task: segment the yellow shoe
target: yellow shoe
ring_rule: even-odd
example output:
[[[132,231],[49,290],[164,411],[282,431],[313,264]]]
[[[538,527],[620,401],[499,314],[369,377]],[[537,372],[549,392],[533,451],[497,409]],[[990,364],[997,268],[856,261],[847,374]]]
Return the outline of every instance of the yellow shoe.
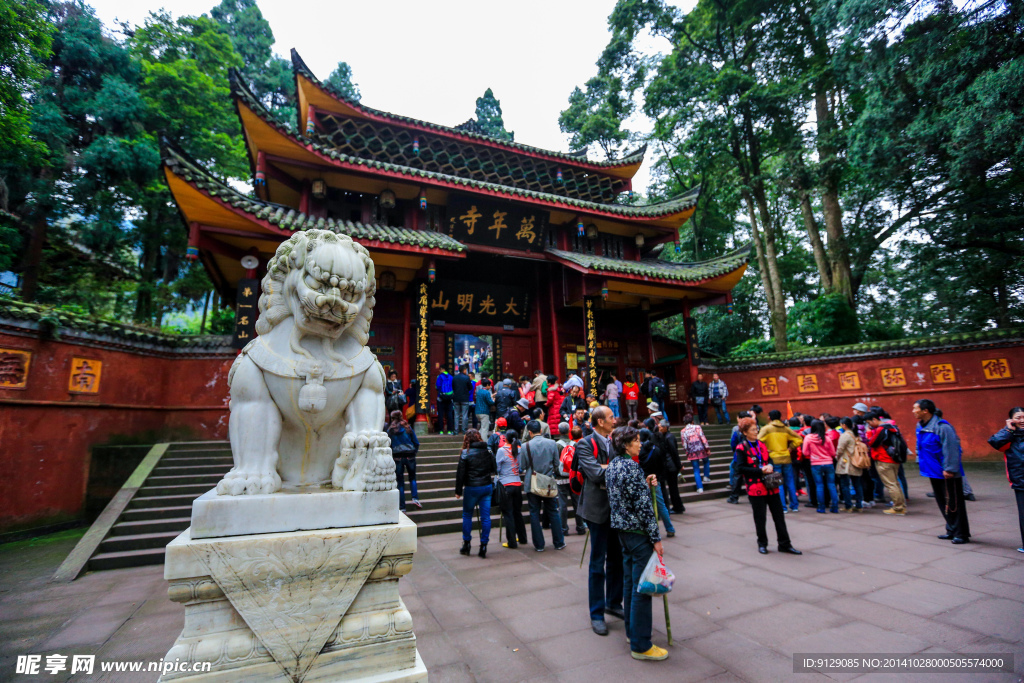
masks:
[[[668,651],[653,644],[648,651],[641,653],[631,651],[632,658],[639,660],[649,660],[658,661],[667,659],[668,655]]]
[[[883,511],[884,514],[903,516],[907,515],[905,510],[899,511],[892,508],[890,508]]]

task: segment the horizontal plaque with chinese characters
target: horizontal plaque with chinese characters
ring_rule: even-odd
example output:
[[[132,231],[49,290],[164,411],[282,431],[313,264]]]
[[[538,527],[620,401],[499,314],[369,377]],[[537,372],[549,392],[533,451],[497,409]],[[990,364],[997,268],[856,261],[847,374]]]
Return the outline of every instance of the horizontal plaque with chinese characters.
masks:
[[[493,326],[511,325],[517,328],[527,327],[529,319],[528,312],[529,298],[528,291],[524,288],[501,285],[447,280],[439,280],[430,287],[430,317],[435,320],[443,320],[448,324],[459,324]]]
[[[880,372],[883,386],[887,388],[899,387],[906,386],[907,383],[904,369],[897,367],[895,368],[883,368]]]
[[[816,374],[808,374],[804,375],[797,375],[797,385],[799,393],[811,393],[818,392],[819,390]]]
[[[956,382],[956,375],[952,364],[948,363],[930,365],[930,373],[933,384],[947,384]]]
[[[998,358],[994,359],[982,360],[982,369],[986,380],[994,380],[1009,379],[1013,377],[1008,360],[1005,358]]]
[[[0,388],[21,389],[26,388],[32,352],[15,349],[0,349]]]
[[[102,361],[91,359],[73,357],[69,379],[68,391],[72,393],[95,394],[99,392],[102,368]]]
[[[477,197],[454,195],[449,200],[447,207],[449,236],[461,242],[526,251],[539,252],[544,251],[547,212],[523,207],[506,202],[484,201]]]
[[[854,371],[842,372],[838,374],[839,386],[840,390],[859,390],[861,386],[858,372]]]

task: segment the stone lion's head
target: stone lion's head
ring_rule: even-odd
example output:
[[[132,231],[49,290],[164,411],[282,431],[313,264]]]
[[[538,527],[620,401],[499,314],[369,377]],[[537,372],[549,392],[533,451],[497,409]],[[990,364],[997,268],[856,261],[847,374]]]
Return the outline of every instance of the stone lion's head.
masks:
[[[262,282],[262,292],[259,302],[260,316],[255,327],[258,334],[265,334],[288,317],[293,317],[296,327],[304,334],[337,339],[347,331],[362,345],[368,344],[370,320],[375,302],[375,280],[374,265],[366,249],[346,235],[324,230],[309,230],[297,233],[281,244],[268,265],[268,271]]]

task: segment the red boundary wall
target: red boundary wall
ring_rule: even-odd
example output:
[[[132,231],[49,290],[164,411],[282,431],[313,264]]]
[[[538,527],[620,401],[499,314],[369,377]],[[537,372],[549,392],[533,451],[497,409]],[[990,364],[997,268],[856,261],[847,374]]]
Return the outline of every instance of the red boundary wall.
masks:
[[[987,445],[987,439],[1003,426],[1009,409],[1024,403],[1024,344],[989,346],[857,359],[845,358],[755,367],[729,366],[720,361],[717,368],[706,365],[701,370],[709,381],[711,373],[718,372],[729,388],[728,406],[732,415],[757,403],[767,411],[778,408],[785,416],[788,401],[794,411],[815,415],[826,412],[839,416],[851,415],[852,405],[857,402],[884,407],[909,436],[908,443],[914,449],[912,404],[919,398],[930,398],[959,432],[965,459],[1002,459]],[[990,361],[1002,361],[994,366]]]
[[[90,448],[97,445],[140,438],[227,439],[227,374],[236,351],[226,347],[197,350],[165,348],[66,332],[57,340],[41,340],[36,331],[0,324],[0,349],[30,352],[31,356],[24,388],[0,387],[0,459],[5,473],[0,479],[0,532],[15,530],[76,519],[83,515],[90,464]],[[75,393],[69,390],[74,357],[101,362],[97,393]]]

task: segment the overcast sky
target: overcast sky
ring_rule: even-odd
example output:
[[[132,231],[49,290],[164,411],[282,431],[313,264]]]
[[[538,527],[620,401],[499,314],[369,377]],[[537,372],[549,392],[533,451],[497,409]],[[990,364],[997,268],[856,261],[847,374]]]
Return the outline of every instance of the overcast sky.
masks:
[[[568,151],[567,137],[560,132],[557,118],[573,88],[596,74],[596,61],[609,40],[607,18],[615,4],[615,0],[520,0],[511,3],[459,0],[369,2],[346,0],[327,2],[288,0],[260,0],[259,5],[275,34],[275,52],[286,57],[292,47],[296,48],[315,75],[324,80],[341,60],[350,63],[364,103],[371,107],[453,127],[474,116],[475,100],[490,86],[501,103],[506,129],[514,131],[517,142],[558,151]],[[103,23],[112,27],[116,19],[140,25],[150,11],[168,7],[174,16],[208,13],[220,0],[89,0]],[[644,191],[649,180],[649,160],[637,175],[634,189]],[[685,0],[679,4],[692,5],[694,0]]]

